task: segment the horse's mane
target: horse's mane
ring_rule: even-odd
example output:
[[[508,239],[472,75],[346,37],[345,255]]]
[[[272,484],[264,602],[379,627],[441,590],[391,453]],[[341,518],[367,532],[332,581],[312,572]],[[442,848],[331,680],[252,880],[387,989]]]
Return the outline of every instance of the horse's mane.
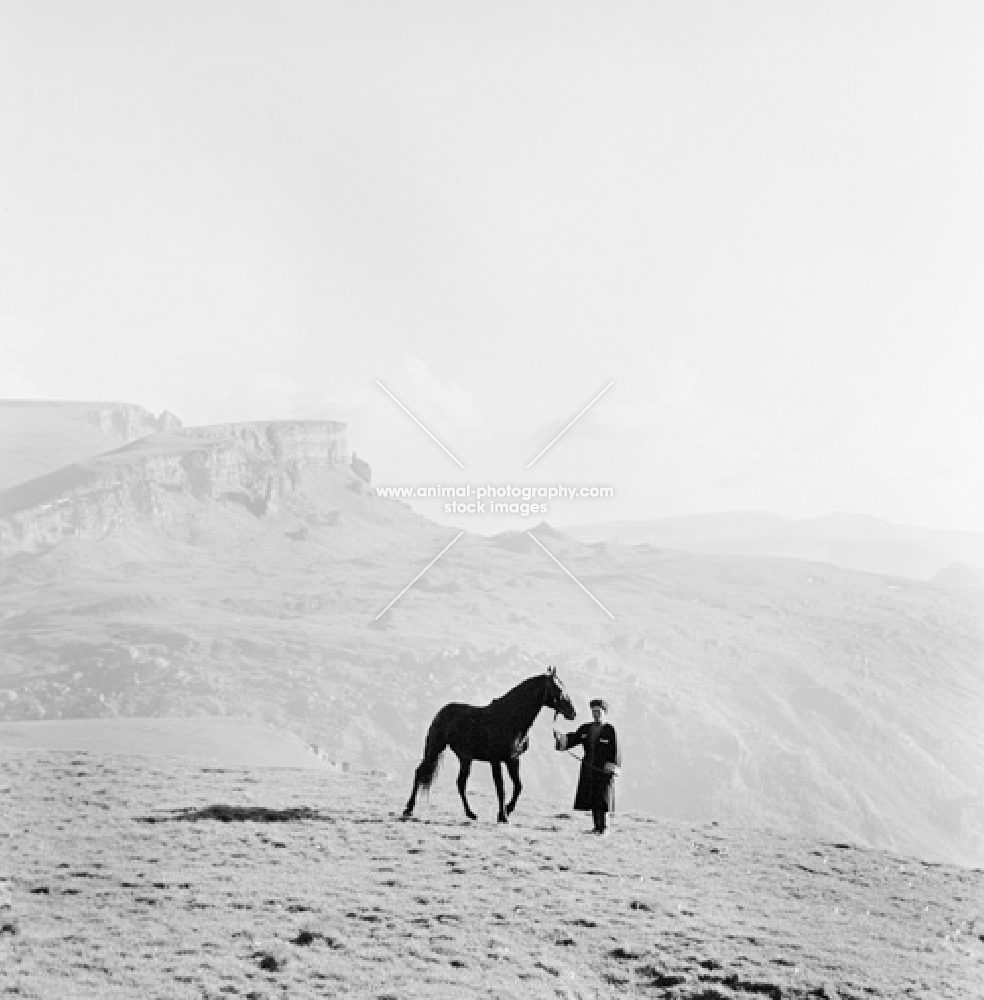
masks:
[[[538,686],[545,687],[546,675],[536,675],[525,680],[500,697],[491,701],[487,707],[505,708],[510,707],[512,704],[532,700],[533,689]]]

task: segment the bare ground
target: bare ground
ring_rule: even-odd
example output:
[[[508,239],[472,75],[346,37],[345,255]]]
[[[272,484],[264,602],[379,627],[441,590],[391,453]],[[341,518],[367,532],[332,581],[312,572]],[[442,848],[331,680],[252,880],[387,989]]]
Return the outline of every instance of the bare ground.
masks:
[[[642,815],[619,814],[609,838],[586,836],[583,816],[546,810],[525,798],[508,828],[493,823],[492,799],[476,770],[474,801],[483,819],[469,825],[459,813],[449,774],[409,823],[398,817],[407,788],[374,776],[299,769],[215,767],[187,761],[59,751],[6,750],[0,763],[3,820],[0,829],[0,984],[5,995],[23,998],[422,997],[657,997],[692,1000],[773,998],[984,997],[984,872],[926,863],[876,851],[755,831],[664,822]]]

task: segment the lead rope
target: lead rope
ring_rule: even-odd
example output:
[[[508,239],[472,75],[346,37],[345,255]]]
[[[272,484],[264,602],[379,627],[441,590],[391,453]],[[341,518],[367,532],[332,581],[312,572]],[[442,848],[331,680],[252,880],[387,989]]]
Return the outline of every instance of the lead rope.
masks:
[[[559,715],[559,709],[555,709],[555,716],[553,722],[553,731],[555,739],[561,735],[556,728],[556,721]],[[583,757],[579,757],[570,750],[565,750],[564,752],[569,754],[576,760],[583,762]],[[595,770],[601,770],[596,768],[591,768]]]
[[[553,731],[555,739],[561,735],[556,728],[556,721],[559,715],[559,709],[555,707],[555,714],[553,722]],[[584,756],[578,757],[570,748],[563,751],[571,756],[580,763],[584,764]],[[592,764],[587,765],[589,769],[598,773],[609,774],[602,768],[597,768]],[[542,705],[546,705],[546,698],[547,692],[545,687],[544,692]]]
[[[571,749],[565,749],[564,752],[568,754],[578,761],[582,763],[584,762],[584,756],[579,757]],[[556,720],[560,710],[555,710],[555,714],[553,730],[555,738],[561,735],[556,728]],[[609,774],[602,768],[598,768],[593,765],[587,765],[589,769],[598,773]]]
[[[556,728],[556,721],[559,715],[559,709],[555,708],[555,714],[553,722],[553,732],[556,740],[561,735]],[[579,757],[570,750],[565,750],[564,752],[569,754],[576,760],[583,763],[583,757]],[[593,765],[589,765],[594,770],[602,770],[593,767]]]

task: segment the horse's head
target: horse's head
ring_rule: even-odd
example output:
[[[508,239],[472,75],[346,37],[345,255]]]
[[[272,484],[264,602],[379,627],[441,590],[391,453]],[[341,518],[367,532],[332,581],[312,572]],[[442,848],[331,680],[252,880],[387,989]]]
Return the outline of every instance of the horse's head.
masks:
[[[556,670],[551,666],[546,676],[546,688],[544,696],[544,705],[549,708],[561,714],[568,720],[574,719],[576,715],[576,710],[562,683],[556,675]]]

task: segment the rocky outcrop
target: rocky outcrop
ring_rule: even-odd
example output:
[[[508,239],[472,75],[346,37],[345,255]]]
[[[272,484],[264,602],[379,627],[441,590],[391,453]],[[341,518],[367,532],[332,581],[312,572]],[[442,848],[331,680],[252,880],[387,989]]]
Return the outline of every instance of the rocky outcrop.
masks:
[[[140,439],[161,433],[171,433],[181,428],[181,421],[166,410],[157,415],[140,406],[112,401],[0,400],[0,492],[50,474],[73,464],[88,462],[98,456]]]
[[[165,412],[159,420],[171,430],[148,436],[87,462],[72,465],[0,493],[0,559],[17,552],[33,552],[68,538],[98,538],[113,528],[141,519],[164,527],[174,520],[182,498],[239,503],[258,516],[276,509],[282,498],[300,489],[308,477],[348,463],[344,423],[326,421],[259,422],[185,428],[176,427]],[[107,419],[126,419],[110,414]]]
[[[174,432],[182,427],[181,420],[169,411],[164,410],[159,417],[154,417],[152,413],[141,407],[123,403],[107,403],[95,407],[85,414],[86,420],[98,428],[103,434],[122,437],[126,442],[160,432]]]
[[[354,473],[367,484],[371,484],[371,469],[369,463],[362,459],[357,454],[353,453],[350,466]]]

